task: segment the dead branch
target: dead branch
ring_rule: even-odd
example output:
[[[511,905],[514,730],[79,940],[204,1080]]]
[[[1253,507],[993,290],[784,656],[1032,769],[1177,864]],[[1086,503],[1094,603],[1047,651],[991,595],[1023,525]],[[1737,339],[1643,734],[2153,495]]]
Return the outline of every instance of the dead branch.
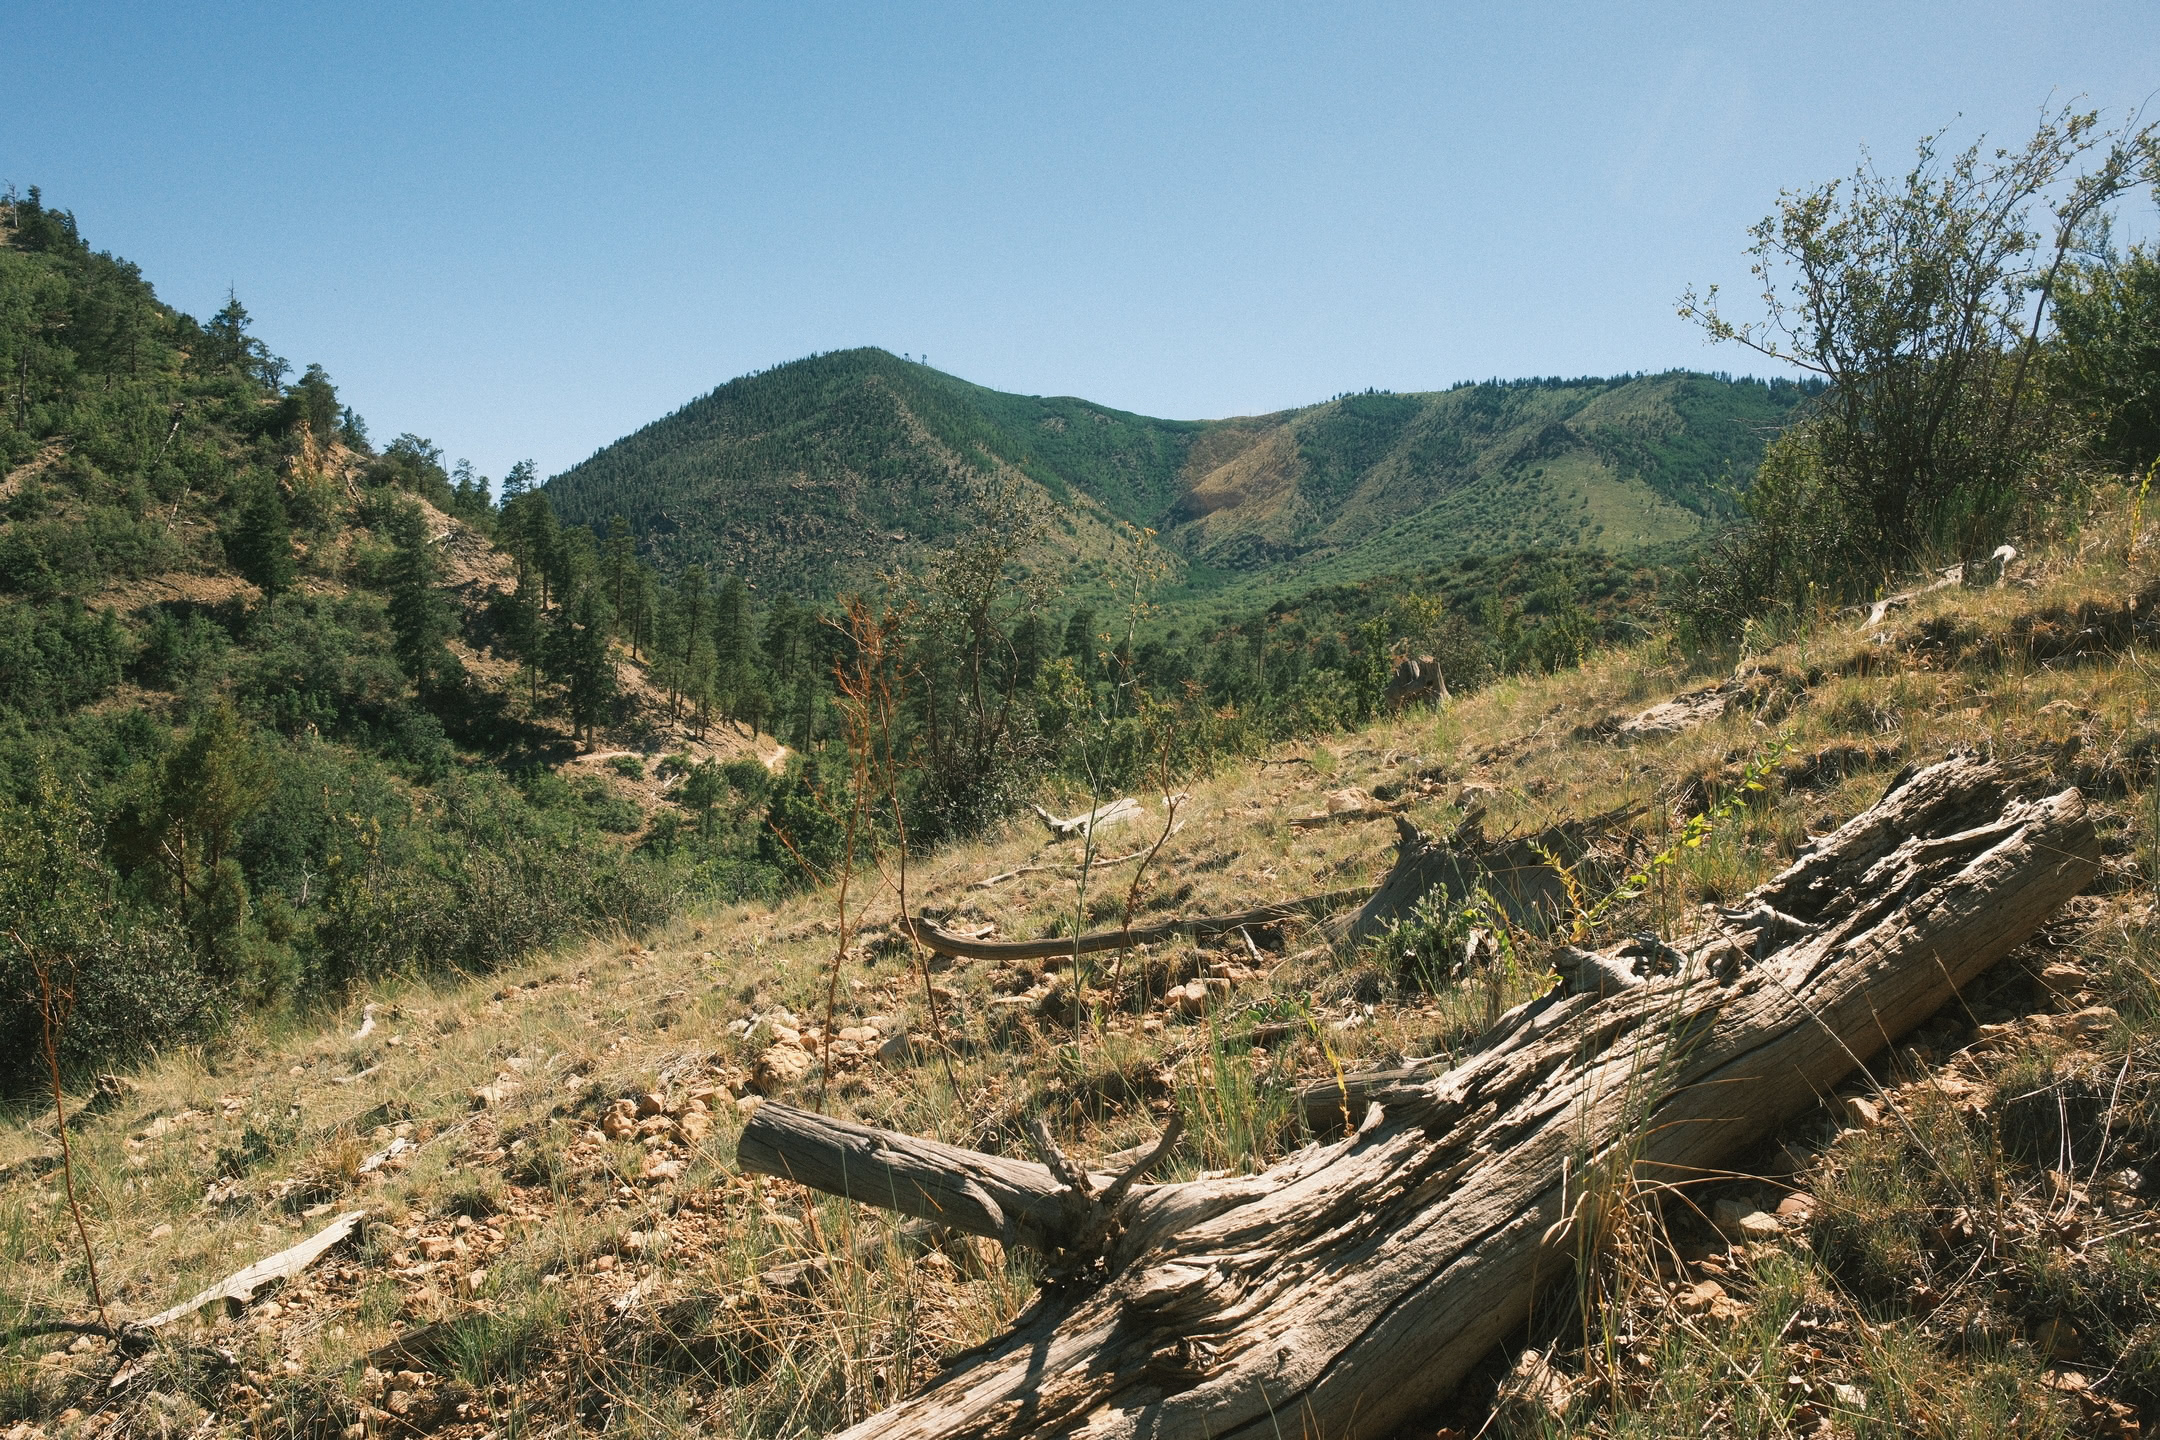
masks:
[[[934,952],[962,958],[993,960],[1045,960],[1156,943],[1175,938],[1207,938],[1243,928],[1273,926],[1303,916],[1321,915],[1372,895],[1373,887],[1358,887],[1308,896],[1221,916],[1194,917],[1122,929],[1094,932],[1075,938],[1054,938],[1026,941],[989,941],[960,936],[923,917],[901,917],[897,925]]]
[[[315,1235],[283,1251],[259,1260],[173,1307],[128,1328],[153,1332],[220,1299],[235,1308],[245,1306],[261,1288],[275,1281],[287,1280],[305,1270],[323,1255],[347,1238],[367,1213],[360,1209],[339,1215]]]
[[[1055,841],[1086,837],[1092,832],[1134,819],[1143,813],[1143,807],[1133,797],[1122,797],[1083,814],[1065,818],[1055,817],[1038,805],[1031,807]]]

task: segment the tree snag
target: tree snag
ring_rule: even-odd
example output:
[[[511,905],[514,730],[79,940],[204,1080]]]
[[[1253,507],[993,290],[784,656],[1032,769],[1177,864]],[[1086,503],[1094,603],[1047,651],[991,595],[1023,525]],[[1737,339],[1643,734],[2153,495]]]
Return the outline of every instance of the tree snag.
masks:
[[[2010,769],[1969,755],[1899,776],[1879,804],[1820,841],[1735,910],[1703,912],[1692,935],[1671,946],[1615,946],[1589,974],[1628,977],[1612,994],[1570,983],[1509,1014],[1451,1071],[1368,1086],[1360,1125],[1341,1142],[1309,1146],[1258,1175],[1129,1188],[1117,1205],[1095,1267],[1049,1289],[1006,1335],[962,1357],[920,1393],[846,1431],[844,1440],[1072,1435],[1188,1440],[1304,1434],[1382,1436],[1435,1405],[1527,1315],[1533,1300],[1599,1243],[1604,1206],[1632,1182],[1685,1184],[1716,1170],[1819,1099],[2022,941],[2098,872],[2098,843],[2079,792],[2015,799]],[[952,1164],[953,1175],[1017,1162],[974,1156]],[[771,1151],[801,1179],[812,1175],[784,1140]],[[754,1117],[744,1141],[763,1131],[770,1105]],[[891,1203],[851,1182],[855,1199]]]

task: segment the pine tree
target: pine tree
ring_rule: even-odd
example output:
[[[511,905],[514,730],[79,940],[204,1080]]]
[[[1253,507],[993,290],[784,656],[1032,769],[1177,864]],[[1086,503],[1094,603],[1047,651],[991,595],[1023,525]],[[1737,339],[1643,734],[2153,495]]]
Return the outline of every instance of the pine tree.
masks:
[[[618,690],[609,640],[614,618],[597,585],[581,586],[573,599],[559,610],[554,634],[555,668],[564,686],[566,703],[574,732],[580,732],[589,747],[598,723],[605,718]]]
[[[722,584],[715,599],[713,620],[714,684],[720,699],[722,712],[732,718],[740,718],[741,706],[739,698],[751,683],[751,665],[755,647],[746,589],[741,579],[731,576]]]
[[[394,550],[389,573],[389,619],[393,635],[392,650],[423,700],[431,694],[444,670],[452,663],[444,644],[451,630],[449,613],[436,589],[439,567],[426,521],[418,505],[407,502],[393,509],[388,526]]]
[[[118,837],[120,850],[144,873],[160,876],[195,947],[212,974],[226,980],[240,978],[243,970],[242,929],[249,912],[248,890],[239,865],[230,853],[243,823],[267,800],[275,787],[270,758],[250,734],[229,701],[220,701],[198,719],[186,736],[159,760],[148,792],[132,805]]]
[[[340,410],[335,387],[321,365],[311,363],[291,391],[294,418],[307,424],[317,444],[326,444],[337,430]]]
[[[227,558],[238,572],[262,591],[265,606],[292,583],[295,569],[288,519],[275,480],[261,474],[247,484],[241,502],[223,538]]]
[[[635,545],[628,523],[622,515],[616,514],[610,519],[601,561],[601,570],[611,611],[619,618],[625,613],[626,592],[635,563]]]

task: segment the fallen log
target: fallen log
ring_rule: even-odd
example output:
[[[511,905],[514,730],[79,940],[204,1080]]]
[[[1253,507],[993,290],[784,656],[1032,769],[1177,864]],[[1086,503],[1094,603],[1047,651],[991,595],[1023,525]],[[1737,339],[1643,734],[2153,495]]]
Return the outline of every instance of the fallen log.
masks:
[[[738,1161],[743,1169],[782,1178],[963,1231],[1047,1251],[1064,1248],[1076,1222],[1059,1197],[1065,1188],[1045,1165],[986,1154],[843,1121],[769,1101],[757,1107],[738,1140]]]
[[[901,917],[897,926],[933,953],[965,958],[991,960],[1049,960],[1161,942],[1174,938],[1206,939],[1247,928],[1276,925],[1301,916],[1320,916],[1372,895],[1372,887],[1355,887],[1299,898],[1224,915],[1193,917],[1071,937],[1020,941],[989,941],[959,935],[924,917]]]
[[[1941,571],[1939,578],[1921,586],[1878,600],[1867,608],[1867,615],[1860,629],[1864,631],[1871,630],[1880,625],[1890,613],[1908,606],[1918,599],[1935,592],[1962,585],[1964,577],[1964,565],[1958,564]],[[2009,547],[2000,547],[1995,555],[2000,556],[2001,550]]]
[[[1038,805],[1032,808],[1053,839],[1061,840],[1086,837],[1093,831],[1107,828],[1139,817],[1143,812],[1141,805],[1131,797],[1122,797],[1083,814],[1065,818],[1056,817]]]
[[[1734,912],[1706,912],[1673,951],[1674,974],[1652,975],[1666,947],[1614,947],[1602,967],[1630,980],[1613,994],[1562,988],[1505,1016],[1468,1059],[1442,1075],[1374,1087],[1358,1131],[1336,1144],[1309,1146],[1258,1175],[1131,1189],[1106,1228],[1094,1277],[1052,1287],[1007,1335],[969,1353],[918,1394],[844,1432],[846,1440],[1063,1435],[1189,1440],[1276,1435],[1287,1416],[1301,1433],[1382,1435],[1433,1407],[1528,1314],[1530,1304],[1599,1244],[1607,1211],[1637,1183],[1685,1184],[1711,1173],[1819,1099],[2017,945],[2098,872],[2098,841],[2078,792],[2017,800],[2007,768],[1964,755],[1901,777],[1877,805],[1819,842]]]

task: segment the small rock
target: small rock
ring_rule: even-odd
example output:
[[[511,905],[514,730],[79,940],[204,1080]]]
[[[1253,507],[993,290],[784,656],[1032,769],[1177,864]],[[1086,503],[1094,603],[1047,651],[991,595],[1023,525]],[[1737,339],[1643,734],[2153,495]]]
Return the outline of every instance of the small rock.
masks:
[[[1806,1192],[1796,1191],[1782,1198],[1776,1208],[1775,1215],[1782,1221],[1803,1223],[1812,1217],[1816,1203],[1814,1197]]]
[[[2068,1014],[2055,1017],[2050,1028],[2057,1034],[2071,1039],[2090,1043],[2102,1040],[2112,1031],[2119,1017],[2116,1010],[2107,1006],[2090,1006]]]
[[[619,1140],[628,1138],[637,1132],[637,1116],[634,1101],[619,1100],[613,1103],[602,1118],[601,1127],[608,1139]]]
[[[810,1074],[815,1066],[811,1056],[797,1045],[780,1043],[768,1047],[758,1058],[753,1070],[753,1083],[761,1093],[769,1095],[798,1084]]]
[[[2033,1343],[2049,1360],[2059,1363],[2071,1362],[2083,1354],[2085,1348],[2083,1337],[2067,1319],[2059,1317],[2036,1329],[2033,1336]]]
[[[480,1109],[496,1108],[501,1105],[521,1088],[519,1082],[508,1077],[501,1077],[494,1083],[474,1088],[470,1093],[473,1108]]]
[[[1857,1128],[1868,1130],[1878,1127],[1882,1122],[1882,1109],[1879,1103],[1866,1097],[1855,1096],[1846,1098],[1843,1103],[1848,1120]]]
[[[906,1030],[898,1030],[877,1047],[877,1058],[886,1064],[897,1065],[908,1063],[914,1058],[915,1048],[912,1038]]]
[[[1715,1280],[1703,1280],[1681,1292],[1675,1298],[1675,1303],[1684,1313],[1697,1314],[1708,1313],[1716,1302],[1727,1298],[1727,1292]]]
[[[1566,1376],[1552,1367],[1540,1351],[1526,1348],[1522,1353],[1509,1376],[1502,1383],[1496,1396],[1496,1409],[1520,1422],[1556,1421],[1563,1418],[1573,1398],[1571,1385]]]
[[[664,1099],[659,1095],[649,1092],[638,1095],[635,1099],[635,1113],[641,1119],[664,1114],[667,1108]]]
[[[1736,1240],[1761,1240],[1774,1239],[1783,1231],[1777,1218],[1751,1203],[1728,1198],[1718,1201],[1713,1210],[1712,1223],[1721,1234]]]
[[[875,1027],[864,1025],[841,1028],[837,1039],[859,1045],[874,1047],[882,1040],[881,1032]]]
[[[1182,985],[1173,987],[1164,993],[1163,1002],[1165,1006],[1181,1014],[1198,1016],[1205,1013],[1209,991],[1203,980],[1195,980]]]
[[[712,1122],[708,1113],[701,1107],[696,1111],[687,1110],[674,1122],[676,1134],[685,1144],[694,1146],[702,1143],[709,1135],[712,1129]]]
[[[2058,999],[2065,999],[2088,987],[2092,978],[2081,966],[2057,960],[2045,966],[2037,977],[2041,988]]]
[[[640,1180],[647,1183],[657,1183],[678,1179],[686,1167],[683,1162],[658,1153],[648,1155],[641,1169]]]
[[[422,1257],[430,1261],[439,1261],[451,1255],[454,1249],[453,1241],[449,1237],[439,1236],[428,1236],[420,1239],[419,1246]]]

